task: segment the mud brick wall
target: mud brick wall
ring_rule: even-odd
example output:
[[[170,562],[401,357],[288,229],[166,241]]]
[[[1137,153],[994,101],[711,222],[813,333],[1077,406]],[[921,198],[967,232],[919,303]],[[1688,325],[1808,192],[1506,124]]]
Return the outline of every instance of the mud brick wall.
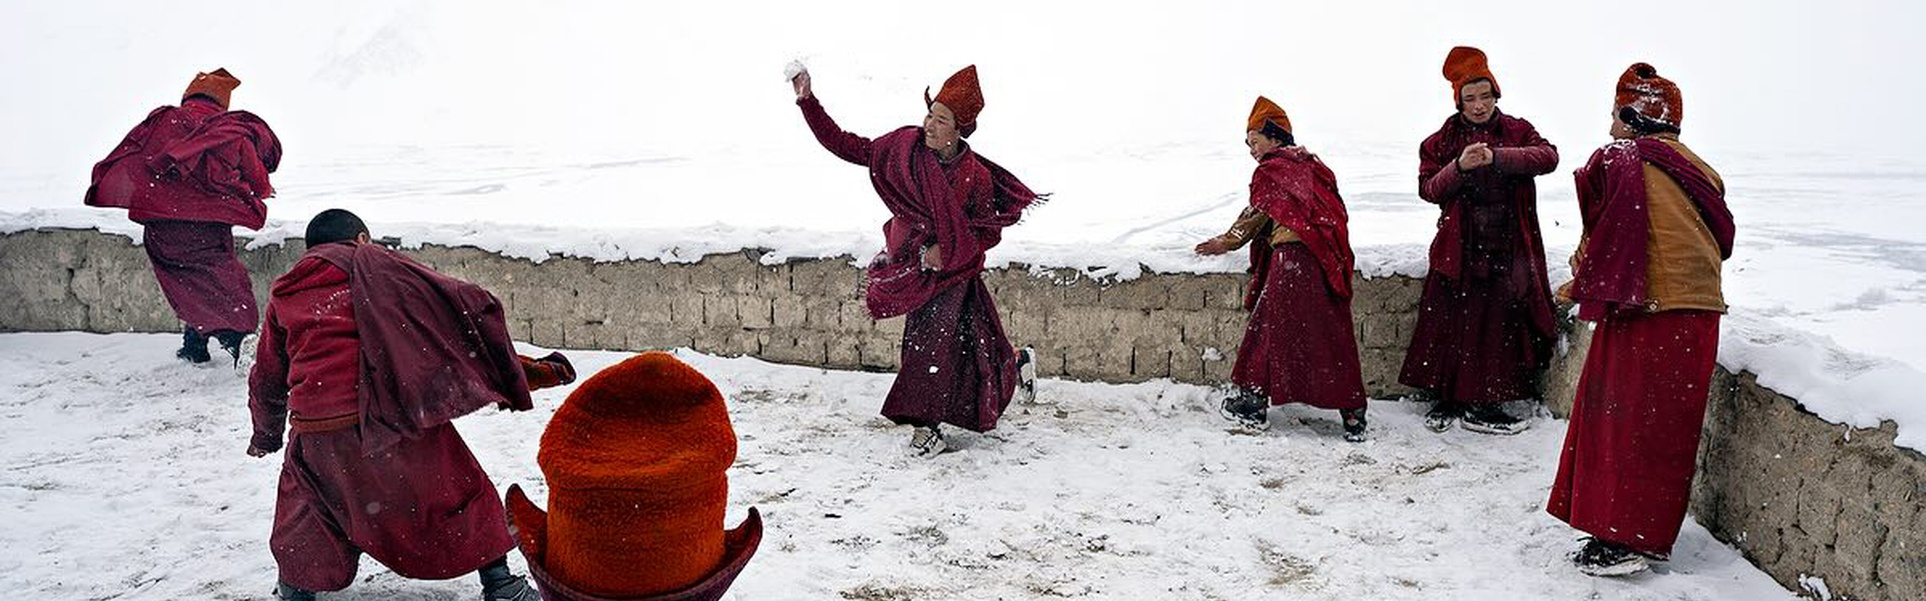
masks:
[[[1757,384],[1753,375],[1720,371],[1712,389],[1692,510],[1699,520],[1791,589],[1801,576],[1823,577],[1836,597],[1876,601],[1926,599],[1926,456],[1893,446],[1894,427],[1854,430],[1825,422],[1802,411],[1796,401]],[[902,320],[871,321],[856,294],[857,272],[848,257],[762,265],[758,250],[716,255],[690,265],[635,261],[600,263],[558,256],[538,264],[477,249],[430,246],[408,253],[448,273],[485,285],[504,300],[517,339],[549,347],[630,350],[686,346],[705,352],[840,369],[894,370],[898,357]],[[1013,342],[1038,348],[1042,376],[1120,383],[1162,378],[1213,385],[1226,382],[1246,318],[1240,306],[1245,278],[1240,275],[1150,274],[1124,281],[1092,280],[1073,271],[1016,267],[984,274]],[[0,331],[172,332],[179,326],[161,296],[143,252],[124,237],[91,231],[39,230],[0,236]],[[1410,393],[1394,382],[1415,320],[1420,279],[1387,277],[1358,280],[1353,307],[1367,388],[1378,399]],[[1567,335],[1541,384],[1546,406],[1559,416],[1568,413],[1590,339],[1587,327],[1566,323]],[[241,252],[262,298],[268,282],[291,266],[304,247],[298,240]]]

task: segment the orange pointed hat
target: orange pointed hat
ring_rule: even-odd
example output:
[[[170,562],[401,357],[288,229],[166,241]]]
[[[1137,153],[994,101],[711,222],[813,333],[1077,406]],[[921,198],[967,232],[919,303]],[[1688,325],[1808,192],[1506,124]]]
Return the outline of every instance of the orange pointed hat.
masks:
[[[931,98],[927,86],[924,94],[926,106],[936,103],[942,103],[955,114],[957,128],[963,137],[967,137],[976,130],[976,118],[984,106],[984,100],[975,65],[969,65],[951,76],[945,81],[935,98]]]
[[[230,106],[231,92],[240,85],[240,81],[223,68],[218,68],[214,71],[198,73],[190,83],[183,94],[182,101],[194,96],[205,96],[212,100],[224,110]]]
[[[755,508],[739,528],[723,531],[727,494],[726,469],[734,462],[737,442],[720,393],[709,379],[668,353],[650,352],[636,355],[587,379],[568,397],[544,431],[537,459],[550,488],[547,513],[532,503],[518,486],[511,487],[506,500],[512,529],[538,583],[548,599],[592,600],[719,599],[759,545],[762,527]]]
[[[1632,65],[1622,74],[1617,83],[1613,109],[1630,108],[1643,117],[1675,129],[1680,128],[1683,111],[1682,93],[1674,82],[1657,74],[1654,66],[1641,62]]]
[[[1462,87],[1479,80],[1485,80],[1491,83],[1493,97],[1503,97],[1498,83],[1489,67],[1486,55],[1476,47],[1460,46],[1452,49],[1448,54],[1442,68],[1442,74],[1452,85],[1454,105],[1462,100]]]
[[[1266,122],[1276,125],[1288,133],[1294,133],[1287,113],[1278,104],[1263,96],[1259,96],[1256,101],[1247,119],[1245,131],[1261,131]]]

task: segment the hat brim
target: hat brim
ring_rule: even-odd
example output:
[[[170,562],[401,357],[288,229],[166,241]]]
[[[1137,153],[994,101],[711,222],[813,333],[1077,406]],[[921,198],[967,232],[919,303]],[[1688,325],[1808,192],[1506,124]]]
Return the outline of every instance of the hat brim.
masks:
[[[763,534],[763,526],[758,509],[751,507],[745,520],[738,527],[725,531],[724,552],[720,565],[703,579],[684,589],[650,596],[617,598],[599,596],[582,592],[552,578],[543,567],[541,544],[546,533],[546,512],[536,506],[516,487],[511,486],[508,509],[519,546],[527,559],[530,575],[546,601],[716,601],[724,595],[759,547]],[[647,565],[636,569],[648,569]]]

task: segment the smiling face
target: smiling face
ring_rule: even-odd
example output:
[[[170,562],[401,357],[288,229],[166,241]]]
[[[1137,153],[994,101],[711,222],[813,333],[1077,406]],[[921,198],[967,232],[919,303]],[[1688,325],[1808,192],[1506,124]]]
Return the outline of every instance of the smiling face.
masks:
[[[1256,130],[1247,131],[1246,144],[1251,157],[1255,160],[1261,161],[1264,155],[1282,146],[1280,141]]]
[[[1464,85],[1460,91],[1459,104],[1461,113],[1470,123],[1481,124],[1488,122],[1495,113],[1497,98],[1491,82],[1487,80],[1481,80]]]
[[[939,102],[930,104],[928,113],[923,121],[925,143],[928,148],[939,153],[949,153],[954,151],[960,138],[954,113],[950,108]]]

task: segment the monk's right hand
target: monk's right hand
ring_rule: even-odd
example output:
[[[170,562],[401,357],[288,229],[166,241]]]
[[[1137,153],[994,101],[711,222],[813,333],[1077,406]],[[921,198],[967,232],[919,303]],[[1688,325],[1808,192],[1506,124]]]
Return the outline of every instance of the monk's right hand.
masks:
[[[272,453],[270,451],[262,450],[250,444],[247,450],[247,454],[251,457],[257,458],[261,458]]]
[[[1211,256],[1220,255],[1229,252],[1230,248],[1221,238],[1211,238],[1195,246],[1194,251],[1200,255]]]
[[[811,80],[809,72],[805,70],[795,76],[791,81],[798,99],[805,99],[813,96],[813,91],[811,85]]]

